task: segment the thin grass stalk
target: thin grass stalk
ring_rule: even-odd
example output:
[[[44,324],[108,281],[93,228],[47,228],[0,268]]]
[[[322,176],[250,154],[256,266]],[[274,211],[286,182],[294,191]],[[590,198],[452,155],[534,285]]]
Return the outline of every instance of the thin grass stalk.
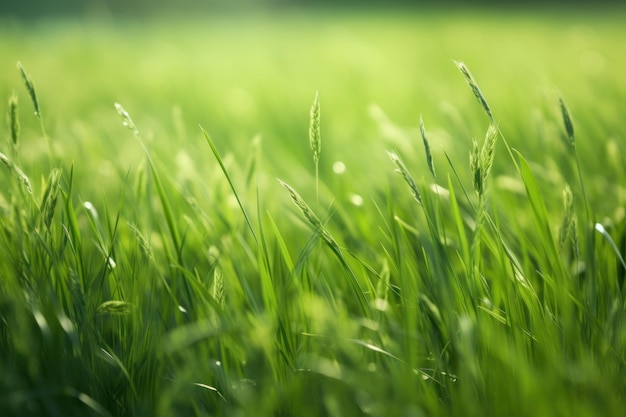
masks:
[[[288,191],[292,201],[297,207],[317,233],[319,233],[323,240],[335,255],[349,276],[351,285],[355,294],[359,300],[359,304],[363,313],[368,317],[372,315],[371,307],[355,274],[347,262],[339,245],[323,225],[319,219],[304,200],[290,185],[279,179],[276,180]]]
[[[626,262],[623,257],[619,249],[610,235],[601,223],[596,223],[594,227],[596,231],[600,233],[608,242],[612,248],[620,262],[623,268],[626,269]]]
[[[497,130],[509,154],[518,174],[521,174],[520,167],[512,149],[496,121],[486,100],[475,79],[466,65],[463,62],[453,61],[464,77],[473,93],[489,117],[492,123]]]
[[[26,71],[24,67],[19,60],[17,63],[17,68],[23,80],[24,84],[31,99],[34,109],[34,114],[39,121],[41,131],[48,148],[48,156],[49,162],[53,156],[53,152],[52,145],[46,131],[41,110],[39,101],[32,78],[30,76]]]
[[[242,213],[250,231],[256,243],[258,243],[258,239],[255,230],[239,195],[232,179],[229,173],[224,164],[215,144],[212,139],[202,126],[199,126],[216,159],[231,188]]]
[[[568,141],[567,143],[573,152],[582,194],[584,201],[587,220],[587,225],[590,225],[592,221],[592,216],[587,196],[582,173],[580,161],[577,150],[575,134],[573,123],[567,106],[563,98],[559,96],[559,107],[561,111],[562,118]]]

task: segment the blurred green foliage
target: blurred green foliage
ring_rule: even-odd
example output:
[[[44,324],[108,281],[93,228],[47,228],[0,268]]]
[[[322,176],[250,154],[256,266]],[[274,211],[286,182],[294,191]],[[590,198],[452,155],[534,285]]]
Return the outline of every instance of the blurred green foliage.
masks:
[[[581,7],[592,10],[611,5],[618,6],[623,3],[618,0],[597,0],[591,5],[581,0],[552,0],[548,1],[534,0],[510,0],[505,2],[494,0],[474,0],[470,1],[454,0],[440,0],[436,2],[429,0],[267,0],[179,0],[174,2],[165,0],[60,0],[53,1],[36,0],[14,0],[0,3],[0,15],[24,18],[58,16],[114,16],[119,17],[128,16],[173,15],[193,15],[200,13],[226,12],[230,13],[269,12],[285,9],[301,8],[312,9],[320,8],[328,10],[355,9],[369,8],[374,9],[382,9],[398,7],[409,8],[426,8],[443,9],[453,7],[461,7],[465,8],[487,6],[503,9],[512,8],[524,10],[528,8],[558,8],[564,10]]]

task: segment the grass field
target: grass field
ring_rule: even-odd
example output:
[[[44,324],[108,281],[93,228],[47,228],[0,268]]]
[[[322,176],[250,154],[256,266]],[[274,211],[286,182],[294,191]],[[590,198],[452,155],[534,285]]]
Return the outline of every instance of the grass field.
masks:
[[[625,11],[609,12],[479,13],[294,13],[150,21],[108,20],[0,21],[0,93],[7,122],[2,129],[0,151],[0,407],[6,416],[278,416],[620,416],[626,401],[626,301],[624,291],[626,235],[625,112],[626,94]]]

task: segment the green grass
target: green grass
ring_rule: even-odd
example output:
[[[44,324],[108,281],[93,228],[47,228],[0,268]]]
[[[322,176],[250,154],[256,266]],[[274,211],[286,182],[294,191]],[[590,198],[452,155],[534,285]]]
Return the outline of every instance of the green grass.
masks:
[[[622,415],[626,396],[626,302],[624,291],[626,232],[623,105],[626,94],[623,12],[555,15],[428,14],[286,15],[165,22],[45,21],[26,25],[7,21],[0,25],[0,89],[7,118],[0,147],[0,406],[6,416],[168,416],[172,415],[427,416],[571,416]]]

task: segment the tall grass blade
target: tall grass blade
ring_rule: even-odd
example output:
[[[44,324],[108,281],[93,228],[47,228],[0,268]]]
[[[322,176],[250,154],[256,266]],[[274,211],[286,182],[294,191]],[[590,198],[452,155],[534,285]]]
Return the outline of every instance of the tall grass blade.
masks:
[[[256,243],[258,243],[258,239],[255,231],[251,221],[245,209],[241,199],[233,182],[213,141],[209,135],[201,125],[200,128],[206,140],[210,147],[212,152],[215,157],[231,188],[242,213],[250,231]]]
[[[364,314],[367,316],[371,315],[371,307],[355,274],[350,267],[346,260],[340,247],[333,237],[324,227],[319,219],[304,200],[290,185],[279,179],[276,180],[288,191],[292,201],[298,208],[317,233],[318,232],[327,245],[335,255],[342,265],[350,277],[350,283],[356,296],[359,300],[359,304]]]
[[[622,267],[626,269],[626,262],[620,252],[616,244],[610,235],[601,223],[596,223],[594,227],[597,232],[598,232],[608,241],[615,253],[621,263]]]
[[[522,178],[531,207],[536,226],[542,240],[547,260],[554,270],[559,272],[564,276],[566,275],[562,268],[562,264],[559,260],[558,246],[552,234],[550,223],[544,199],[540,191],[534,175],[524,157],[518,151],[513,151],[517,153]]]

